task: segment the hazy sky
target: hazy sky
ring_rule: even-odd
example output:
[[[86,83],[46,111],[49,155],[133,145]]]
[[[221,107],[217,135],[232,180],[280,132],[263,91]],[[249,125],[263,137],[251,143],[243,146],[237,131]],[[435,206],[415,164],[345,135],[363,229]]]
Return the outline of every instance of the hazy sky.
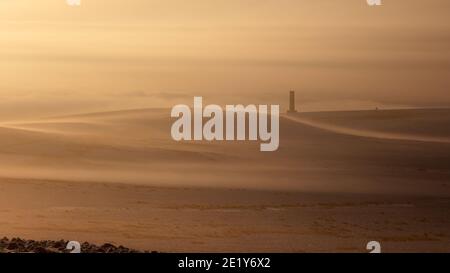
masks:
[[[362,108],[379,106],[450,106],[450,16],[450,0],[384,0],[382,7],[369,7],[364,0],[150,0],[82,0],[81,7],[69,7],[64,0],[0,0],[0,120],[17,117],[141,107],[169,107],[178,103],[191,103],[193,95],[203,95],[206,103],[255,103],[286,104],[288,90],[297,89],[298,103],[306,110],[323,110],[341,108]]]

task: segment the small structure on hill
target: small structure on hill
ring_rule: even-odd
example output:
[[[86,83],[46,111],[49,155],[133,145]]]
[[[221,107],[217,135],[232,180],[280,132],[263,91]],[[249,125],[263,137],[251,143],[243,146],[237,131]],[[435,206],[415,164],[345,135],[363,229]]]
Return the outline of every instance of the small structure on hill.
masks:
[[[290,94],[289,99],[289,108],[288,113],[297,113],[295,102],[295,91],[291,90],[289,94]]]

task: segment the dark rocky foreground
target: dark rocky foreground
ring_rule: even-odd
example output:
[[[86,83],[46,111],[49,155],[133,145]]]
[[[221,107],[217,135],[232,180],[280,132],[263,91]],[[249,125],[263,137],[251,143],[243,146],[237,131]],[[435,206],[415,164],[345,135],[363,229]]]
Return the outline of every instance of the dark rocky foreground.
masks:
[[[0,253],[69,253],[72,251],[67,249],[66,248],[69,241],[62,240],[56,241],[46,240],[42,241],[26,240],[19,238],[15,238],[9,239],[5,237],[2,239],[0,239]],[[95,245],[87,242],[81,243],[80,241],[81,249],[81,253],[150,253],[148,252],[143,252],[121,246],[117,246],[107,243],[100,246]]]

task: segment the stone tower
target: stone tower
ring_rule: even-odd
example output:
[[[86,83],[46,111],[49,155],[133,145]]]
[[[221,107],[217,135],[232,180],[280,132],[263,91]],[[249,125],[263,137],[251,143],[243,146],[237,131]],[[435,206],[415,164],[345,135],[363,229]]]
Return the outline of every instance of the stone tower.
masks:
[[[288,113],[295,113],[297,112],[295,108],[295,91],[290,91],[289,102],[289,108]]]

